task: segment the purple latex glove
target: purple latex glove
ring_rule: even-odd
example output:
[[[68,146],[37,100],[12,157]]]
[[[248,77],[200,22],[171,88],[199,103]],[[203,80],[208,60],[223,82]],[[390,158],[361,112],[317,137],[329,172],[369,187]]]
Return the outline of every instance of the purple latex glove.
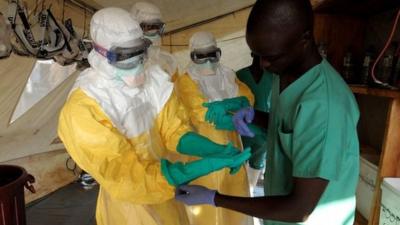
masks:
[[[234,114],[232,118],[234,125],[239,134],[242,136],[250,137],[254,137],[255,135],[249,128],[247,125],[253,121],[255,114],[254,108],[252,107],[247,107],[241,109]]]
[[[175,199],[182,202],[187,205],[191,205],[208,204],[214,206],[215,206],[214,197],[215,199],[216,190],[211,190],[205,187],[197,185],[183,185],[176,188],[175,197]]]

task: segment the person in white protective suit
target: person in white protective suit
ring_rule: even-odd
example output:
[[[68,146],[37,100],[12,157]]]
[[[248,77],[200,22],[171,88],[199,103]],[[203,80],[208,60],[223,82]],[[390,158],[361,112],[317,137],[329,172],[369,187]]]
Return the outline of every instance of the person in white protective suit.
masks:
[[[241,151],[233,146],[217,144],[191,131],[186,112],[178,100],[168,74],[156,66],[144,67],[149,40],[145,39],[138,23],[130,17],[129,12],[118,8],[106,8],[98,11],[93,15],[90,26],[90,33],[94,43],[94,49],[89,53],[88,60],[91,66],[80,74],[60,114],[58,133],[70,155],[81,168],[93,176],[100,185],[100,189],[97,202],[96,219],[98,225],[189,225],[189,214],[182,205],[174,200],[175,187],[217,170],[227,167],[233,170],[240,167],[250,156],[250,150]],[[197,156],[195,160],[183,163],[188,156]]]
[[[179,73],[178,64],[174,56],[166,51],[161,49],[162,43],[161,39],[165,28],[165,24],[162,20],[162,15],[160,9],[155,5],[151,3],[145,2],[136,2],[132,7],[130,11],[132,17],[139,22],[144,34],[144,37],[151,40],[152,44],[148,50],[149,58],[148,64],[154,64],[158,65],[170,75],[172,81],[175,81]]]
[[[233,70],[225,66],[220,63],[221,49],[217,47],[217,43],[212,33],[203,31],[194,33],[190,40],[189,45],[191,61],[188,66],[185,74],[179,76],[175,83],[178,94],[182,102],[186,108],[190,116],[191,122],[197,132],[209,138],[213,141],[220,144],[226,144],[230,143],[239,148],[242,148],[240,137],[235,130],[232,118],[232,114],[243,107],[250,106],[254,101],[253,95],[248,87],[237,78]],[[193,184],[201,185],[211,188],[217,189],[223,193],[234,193],[239,196],[245,197],[249,196],[249,186],[246,171],[243,167],[233,177],[230,170],[221,170],[210,174],[194,181]],[[196,215],[191,217],[192,224],[201,225],[218,224],[241,225],[252,225],[252,218],[232,211],[200,204],[199,206],[187,206],[194,211],[199,211]]]

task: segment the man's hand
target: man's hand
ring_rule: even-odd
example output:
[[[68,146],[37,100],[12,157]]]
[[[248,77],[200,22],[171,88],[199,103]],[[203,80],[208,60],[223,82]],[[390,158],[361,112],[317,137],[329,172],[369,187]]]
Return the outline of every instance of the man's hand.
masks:
[[[253,121],[255,114],[254,108],[252,107],[245,107],[247,108],[243,108],[236,112],[232,118],[234,125],[239,134],[242,136],[250,137],[254,137],[255,135],[250,129],[247,124],[251,123]]]
[[[214,200],[216,192],[215,190],[211,190],[205,187],[197,185],[181,185],[183,186],[179,186],[176,190],[175,196],[176,200],[180,201],[187,205],[191,205],[208,204],[214,206],[215,206]]]

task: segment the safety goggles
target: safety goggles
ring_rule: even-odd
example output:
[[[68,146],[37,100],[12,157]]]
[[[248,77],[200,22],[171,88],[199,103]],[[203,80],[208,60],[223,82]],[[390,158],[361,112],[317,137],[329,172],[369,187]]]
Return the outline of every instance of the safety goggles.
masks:
[[[207,62],[208,61],[212,63],[214,63],[219,62],[221,55],[221,50],[220,48],[216,48],[212,50],[214,51],[203,52],[199,51],[192,51],[190,55],[193,62],[197,64],[202,64]]]
[[[143,34],[146,36],[153,36],[160,35],[160,37],[163,33],[165,28],[165,23],[164,23],[160,21],[155,21],[157,22],[149,23],[150,22],[142,23],[140,24],[142,31],[143,29]]]
[[[94,50],[106,58],[107,58],[109,64],[121,69],[130,69],[135,67],[139,64],[142,64],[146,58],[147,54],[147,49],[152,43],[147,39],[141,39],[140,44],[133,47],[120,47],[116,46],[112,47],[108,50],[94,43]]]

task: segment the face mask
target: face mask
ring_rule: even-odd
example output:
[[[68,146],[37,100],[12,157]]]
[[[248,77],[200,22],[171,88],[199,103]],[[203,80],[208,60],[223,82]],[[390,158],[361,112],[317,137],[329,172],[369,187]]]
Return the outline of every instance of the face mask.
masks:
[[[197,70],[200,74],[204,76],[208,76],[215,75],[216,73],[217,63],[212,63],[208,61],[206,63],[200,64],[195,64]]]
[[[121,80],[127,85],[131,87],[137,87],[143,84],[145,80],[144,71],[144,65],[142,64],[138,64],[137,66],[131,69],[127,69],[127,70],[116,68],[115,76],[116,74],[117,79]]]
[[[154,35],[150,36],[144,35],[144,37],[148,39],[152,42],[152,46],[161,46],[161,36],[157,34],[158,35]]]

